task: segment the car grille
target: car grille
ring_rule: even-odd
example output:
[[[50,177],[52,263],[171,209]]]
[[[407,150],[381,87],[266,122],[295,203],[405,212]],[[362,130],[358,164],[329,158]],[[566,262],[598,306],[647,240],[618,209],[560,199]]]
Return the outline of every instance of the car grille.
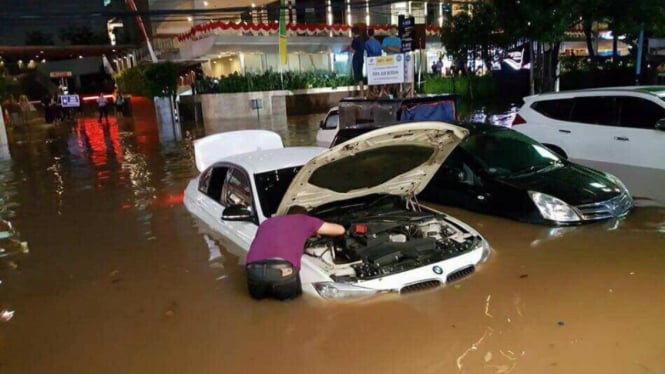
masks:
[[[595,220],[606,219],[621,216],[633,207],[633,201],[629,194],[622,192],[620,195],[609,200],[601,202],[580,205],[576,207],[581,215],[583,220]]]
[[[449,274],[446,280],[447,283],[453,282],[460,279],[465,277],[471,274],[475,271],[475,267],[474,266],[470,266],[456,271]]]
[[[430,280],[426,281],[420,282],[406,286],[401,289],[400,288],[400,293],[406,293],[425,290],[428,289],[437,287],[441,285],[441,281],[437,280]]]

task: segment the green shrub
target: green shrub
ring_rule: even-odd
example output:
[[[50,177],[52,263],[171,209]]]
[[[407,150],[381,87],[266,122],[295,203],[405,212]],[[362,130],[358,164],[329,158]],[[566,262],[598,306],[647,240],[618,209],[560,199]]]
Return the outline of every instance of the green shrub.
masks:
[[[451,78],[453,77],[439,77],[431,76],[426,79],[424,86],[424,93],[429,94],[452,93],[460,95],[465,98],[490,98],[497,95],[497,81],[490,75],[482,76],[466,76]],[[469,91],[471,86],[474,92]]]
[[[179,65],[169,61],[165,62],[138,66],[124,70],[114,76],[117,85],[123,93],[128,94],[147,97],[168,96],[175,94],[177,89]]]
[[[321,71],[300,73],[291,71],[282,73],[271,71],[267,71],[262,73],[249,73],[242,75],[236,72],[220,78],[204,78],[199,84],[198,88],[200,93],[228,93],[258,91],[285,90],[292,90],[312,88],[330,87],[334,88],[353,84],[351,77],[347,76],[339,76],[335,74]]]

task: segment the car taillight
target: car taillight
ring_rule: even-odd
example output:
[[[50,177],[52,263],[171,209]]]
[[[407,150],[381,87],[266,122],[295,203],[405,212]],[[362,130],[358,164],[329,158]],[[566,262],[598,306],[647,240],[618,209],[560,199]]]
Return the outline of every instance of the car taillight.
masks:
[[[526,122],[526,120],[522,117],[518,114],[516,114],[513,120],[512,125],[513,126],[523,124],[527,123]]]

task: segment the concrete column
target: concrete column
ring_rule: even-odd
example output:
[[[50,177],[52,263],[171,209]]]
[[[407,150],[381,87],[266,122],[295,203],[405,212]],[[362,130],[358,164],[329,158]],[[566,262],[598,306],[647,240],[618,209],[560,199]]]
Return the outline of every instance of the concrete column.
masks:
[[[4,120],[4,110],[0,104],[0,160],[5,160],[10,159],[9,147],[7,134],[6,130],[6,126]]]
[[[160,141],[168,141],[181,140],[182,138],[181,130],[179,122],[175,120],[175,115],[171,100],[169,97],[155,97],[154,101],[157,121],[158,123]]]

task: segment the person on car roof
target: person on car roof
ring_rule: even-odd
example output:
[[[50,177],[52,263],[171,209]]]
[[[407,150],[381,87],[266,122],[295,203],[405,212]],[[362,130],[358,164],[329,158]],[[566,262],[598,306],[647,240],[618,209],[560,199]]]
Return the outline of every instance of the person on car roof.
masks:
[[[270,297],[280,300],[285,300],[298,297],[302,292],[299,273],[305,245],[308,238],[317,234],[333,236],[343,235],[345,231],[344,226],[338,224],[325,222],[320,219],[306,215],[306,210],[298,205],[290,208],[287,215],[271,217],[261,223],[247,255],[246,268],[248,287],[250,295],[255,299]]]

